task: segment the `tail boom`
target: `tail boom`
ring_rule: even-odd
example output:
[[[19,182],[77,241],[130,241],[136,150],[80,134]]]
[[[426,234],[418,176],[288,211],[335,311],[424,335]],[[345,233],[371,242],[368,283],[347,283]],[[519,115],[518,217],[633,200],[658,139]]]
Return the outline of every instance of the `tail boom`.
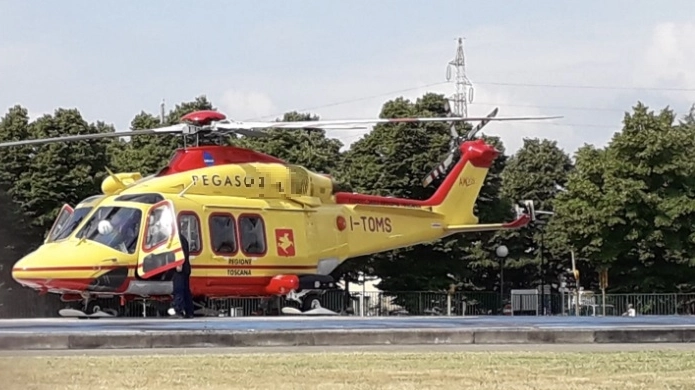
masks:
[[[515,229],[523,227],[533,219],[530,215],[518,214],[518,219],[509,223],[479,224],[474,212],[475,203],[482,188],[489,170],[500,152],[481,139],[463,142],[459,147],[461,156],[434,194],[428,200],[417,200],[348,193],[338,193],[334,195],[336,203],[345,207],[349,235],[347,257],[353,257],[428,242],[457,233]]]
[[[335,193],[334,197],[337,204],[349,205],[368,205],[434,208],[443,205],[452,192],[458,192],[457,187],[467,187],[471,184],[462,174],[467,165],[478,169],[478,176],[482,178],[472,187],[478,187],[473,197],[474,201],[490,166],[500,152],[488,145],[483,140],[479,140],[463,142],[460,146],[461,157],[434,194],[428,200],[420,200],[341,192]]]

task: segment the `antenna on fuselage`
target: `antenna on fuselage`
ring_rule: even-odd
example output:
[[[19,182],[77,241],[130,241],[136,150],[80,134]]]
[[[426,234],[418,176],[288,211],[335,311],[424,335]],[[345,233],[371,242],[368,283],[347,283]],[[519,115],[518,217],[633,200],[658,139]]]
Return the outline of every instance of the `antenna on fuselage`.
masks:
[[[121,179],[117,176],[107,167],[105,167],[105,169],[110,177],[118,184],[123,188],[126,188],[126,186]]]
[[[183,190],[177,195],[182,198],[183,198],[185,193],[195,184],[195,179],[191,181],[189,185],[185,186]]]

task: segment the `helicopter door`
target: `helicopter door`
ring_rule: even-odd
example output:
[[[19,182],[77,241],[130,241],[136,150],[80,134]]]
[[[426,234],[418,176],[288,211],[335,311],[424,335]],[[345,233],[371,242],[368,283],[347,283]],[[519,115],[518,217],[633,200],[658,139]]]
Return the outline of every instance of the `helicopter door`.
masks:
[[[74,213],[74,209],[68,204],[64,204],[61,209],[54,223],[44,241],[44,243],[48,243],[53,242],[55,238],[58,234],[62,230],[66,223]]]
[[[184,256],[179,235],[173,203],[168,200],[164,200],[150,207],[145,221],[144,236],[141,249],[138,256],[138,267],[137,271],[140,276],[145,279],[172,269],[183,263]]]

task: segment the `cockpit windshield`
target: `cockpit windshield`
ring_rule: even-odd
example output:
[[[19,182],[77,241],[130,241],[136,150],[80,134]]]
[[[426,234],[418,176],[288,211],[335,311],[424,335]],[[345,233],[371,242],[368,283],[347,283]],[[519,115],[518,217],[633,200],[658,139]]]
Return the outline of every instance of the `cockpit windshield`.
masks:
[[[69,237],[82,222],[86,215],[88,215],[92,210],[95,203],[98,199],[103,198],[103,195],[94,195],[96,196],[91,196],[78,203],[74,210],[67,205],[65,205],[57,217],[53,227],[49,233],[46,241],[51,242],[65,239]]]
[[[49,241],[55,241],[64,239],[70,236],[73,232],[80,224],[86,215],[90,213],[93,207],[77,207],[74,211],[64,223],[59,218],[57,227],[55,231],[51,233],[49,237]]]
[[[100,243],[109,247],[125,253],[132,254],[136,252],[142,216],[142,212],[137,208],[108,206],[106,207],[100,207],[91,217],[77,235],[77,238],[83,238]]]

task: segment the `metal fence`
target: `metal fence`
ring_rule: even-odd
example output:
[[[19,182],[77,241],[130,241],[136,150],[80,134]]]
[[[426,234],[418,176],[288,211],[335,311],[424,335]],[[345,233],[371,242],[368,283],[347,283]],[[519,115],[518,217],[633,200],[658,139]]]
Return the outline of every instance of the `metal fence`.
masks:
[[[556,293],[543,295],[533,290],[513,290],[502,298],[498,292],[460,292],[450,296],[445,293],[435,292],[353,292],[348,295],[340,291],[329,292],[320,298],[322,306],[334,311],[359,316],[472,315],[576,315],[577,301],[575,295]],[[631,304],[639,315],[695,315],[695,294],[606,294],[605,306],[601,295],[583,291],[578,300],[579,314],[583,316],[623,315]],[[58,317],[58,310],[64,306],[54,295],[32,296],[22,304],[0,305],[0,318],[35,318]],[[210,300],[205,307],[207,316],[247,316],[258,315],[262,298]],[[149,302],[129,302],[123,310],[126,317],[149,317],[166,316],[167,303]],[[280,302],[281,306],[292,305],[292,302]],[[113,305],[118,306],[118,299],[114,297]],[[542,296],[546,300],[543,306]]]

